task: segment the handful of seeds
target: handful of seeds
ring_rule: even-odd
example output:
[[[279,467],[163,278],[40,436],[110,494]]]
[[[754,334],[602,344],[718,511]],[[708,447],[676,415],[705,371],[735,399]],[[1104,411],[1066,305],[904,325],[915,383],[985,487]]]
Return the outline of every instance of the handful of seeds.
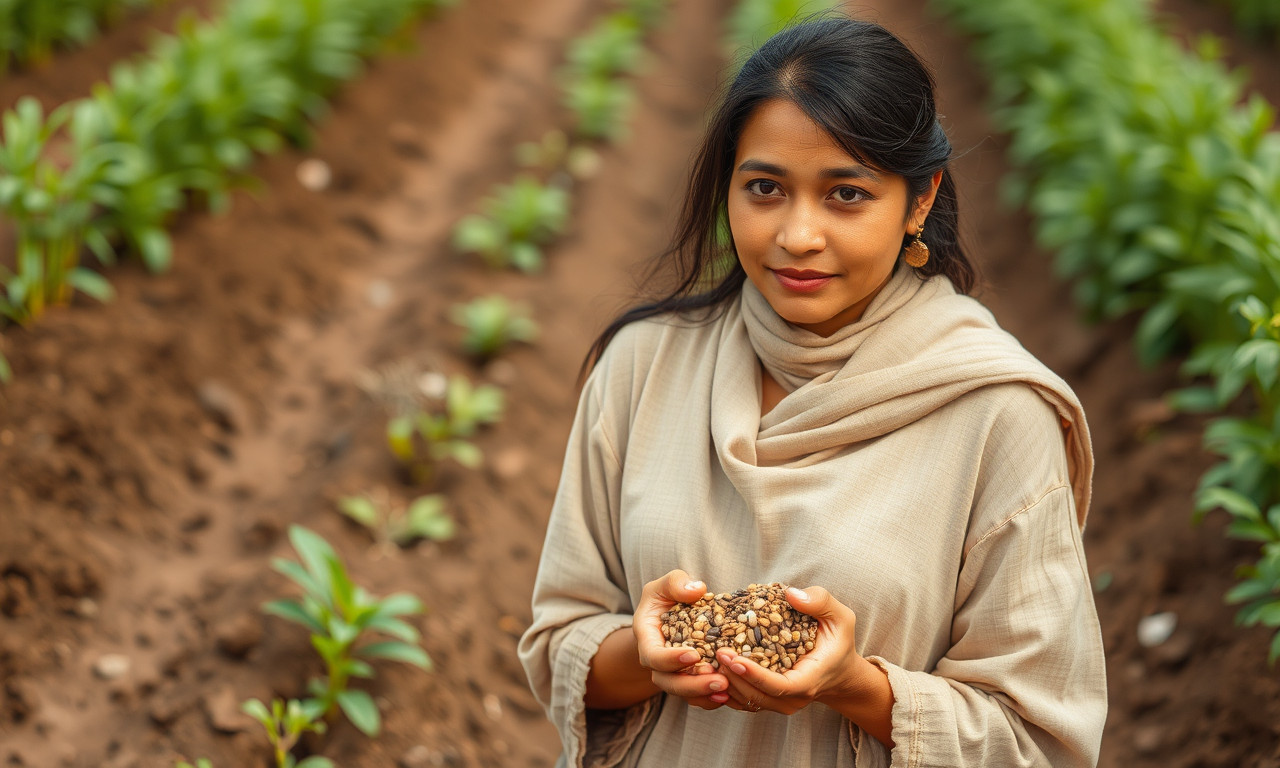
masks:
[[[718,669],[715,651],[722,647],[727,647],[772,671],[781,672],[788,670],[808,651],[813,649],[818,627],[815,619],[792,608],[785,598],[786,585],[774,583],[765,585],[754,584],[732,593],[708,594],[691,604],[678,603],[662,615],[662,631],[666,647],[687,647],[699,651],[703,660]]]

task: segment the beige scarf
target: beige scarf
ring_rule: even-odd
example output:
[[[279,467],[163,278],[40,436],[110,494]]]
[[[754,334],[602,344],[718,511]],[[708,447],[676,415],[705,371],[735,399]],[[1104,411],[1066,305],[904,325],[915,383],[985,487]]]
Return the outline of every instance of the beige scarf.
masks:
[[[1029,385],[1057,410],[1062,423],[1079,523],[1083,529],[1089,507],[1093,461],[1090,439],[1082,408],[1070,387],[1035,358],[997,324],[990,312],[975,300],[957,293],[944,277],[921,279],[913,269],[899,268],[860,319],[827,338],[799,328],[781,318],[749,280],[743,287],[741,310],[750,344],[770,375],[791,394],[761,420],[756,440],[732,440],[720,457],[731,477],[737,461],[742,468],[811,462],[846,445],[876,438],[913,422],[973,390],[995,384],[1021,382]]]

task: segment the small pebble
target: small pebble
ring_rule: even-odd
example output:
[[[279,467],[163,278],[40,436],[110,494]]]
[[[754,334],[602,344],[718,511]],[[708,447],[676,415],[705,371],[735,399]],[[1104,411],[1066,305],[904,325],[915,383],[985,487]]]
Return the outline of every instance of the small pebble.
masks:
[[[1143,618],[1138,622],[1137,633],[1139,642],[1143,647],[1151,648],[1161,645],[1169,639],[1177,625],[1177,615],[1172,612],[1161,612]]]
[[[496,695],[491,693],[485,695],[483,699],[483,706],[487,715],[496,722],[502,720],[502,708],[500,698]]]
[[[330,166],[325,162],[317,158],[309,158],[298,165],[296,173],[298,181],[308,190],[314,192],[319,192],[328,188],[332,181],[332,172]]]
[[[102,656],[94,663],[93,670],[98,677],[104,680],[115,680],[128,673],[131,663],[129,658],[121,654],[107,654]]]

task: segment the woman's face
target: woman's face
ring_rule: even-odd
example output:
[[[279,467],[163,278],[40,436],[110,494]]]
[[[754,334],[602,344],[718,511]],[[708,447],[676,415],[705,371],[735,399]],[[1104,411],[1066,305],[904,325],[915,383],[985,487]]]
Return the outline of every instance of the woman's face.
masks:
[[[728,203],[729,221],[738,257],[748,277],[781,317],[793,324],[826,337],[859,317],[888,280],[901,250],[904,235],[915,233],[931,206],[941,174],[934,175],[932,189],[909,210],[906,179],[862,165],[845,152],[827,133],[787,99],[774,99],[761,104],[748,119],[739,139]]]

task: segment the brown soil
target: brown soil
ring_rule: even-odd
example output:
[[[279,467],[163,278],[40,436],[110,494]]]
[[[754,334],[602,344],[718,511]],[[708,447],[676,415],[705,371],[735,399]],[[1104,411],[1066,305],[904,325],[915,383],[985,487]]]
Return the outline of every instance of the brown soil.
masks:
[[[538,277],[493,273],[448,248],[449,228],[495,183],[513,175],[510,147],[564,122],[553,80],[565,44],[609,7],[598,0],[470,0],[418,28],[416,49],[383,57],[340,93],[309,151],[289,151],[259,163],[260,185],[221,219],[193,213],[177,222],[175,269],[160,277],[129,264],[111,271],[119,298],[108,306],[81,301],[27,331],[8,329],[0,341],[18,376],[0,397],[0,761],[12,766],[151,767],[207,755],[220,767],[267,765],[261,731],[234,716],[242,699],[301,695],[307,678],[320,672],[303,630],[258,610],[289,587],[270,567],[271,556],[293,556],[283,533],[291,523],[304,523],[333,541],[359,582],[378,595],[405,589],[422,597],[429,612],[416,620],[437,669],[431,674],[387,663],[369,686],[383,710],[385,733],[371,741],[341,722],[322,741],[322,752],[345,767],[397,765],[549,766],[559,750],[554,732],[531,697],[515,655],[516,638],[529,618],[529,589],[573,411],[577,365],[592,336],[629,296],[636,264],[664,244],[689,156],[722,64],[713,42],[730,2],[679,2],[656,33],[628,140],[603,152],[601,173],[576,188],[573,224]],[[905,35],[933,63],[956,144],[969,241],[985,272],[983,297],[1024,344],[1077,386],[1091,417],[1098,456],[1096,504],[1086,536],[1091,570],[1111,581],[1097,596],[1109,656],[1111,703],[1103,766],[1263,766],[1280,762],[1280,684],[1265,663],[1266,631],[1236,629],[1222,596],[1255,548],[1223,539],[1220,519],[1192,527],[1189,498],[1199,474],[1213,461],[1199,450],[1199,422],[1166,414],[1157,399],[1177,382],[1172,365],[1145,372],[1132,359],[1130,321],[1087,329],[1077,324],[1067,288],[1052,278],[1047,255],[1035,251],[1028,219],[996,203],[1005,145],[984,113],[984,85],[961,39],[923,10],[923,0],[879,1],[853,7]],[[505,387],[510,405],[504,421],[479,439],[489,461],[483,470],[446,469],[438,482],[461,529],[454,541],[387,551],[333,511],[337,496],[379,489],[403,502],[420,493],[398,473],[384,444],[385,410],[359,387],[364,372],[394,365],[467,373]],[[478,370],[462,356],[448,310],[455,301],[495,292],[526,302],[544,329],[540,340]],[[0,89],[5,104],[27,91],[51,103],[79,95],[152,27],[169,25],[165,12],[125,23],[109,40],[57,59],[39,75]],[[1137,644],[1136,622],[1157,610],[1178,613],[1170,641],[1152,650]],[[314,156],[331,165],[333,184],[310,193],[295,180],[298,163]],[[108,653],[127,657],[128,671],[109,681],[93,667]]]

